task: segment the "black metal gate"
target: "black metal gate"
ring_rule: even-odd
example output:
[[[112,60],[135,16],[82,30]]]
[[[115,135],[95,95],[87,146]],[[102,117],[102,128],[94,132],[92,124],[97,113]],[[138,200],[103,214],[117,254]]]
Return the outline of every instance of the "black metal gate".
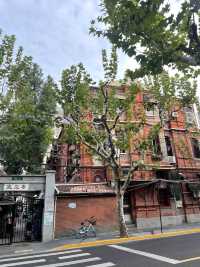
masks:
[[[3,200],[0,200],[0,245],[9,244],[18,242],[29,241],[41,241],[42,237],[42,222],[44,201],[32,195],[26,193],[17,194],[11,193],[4,196]]]

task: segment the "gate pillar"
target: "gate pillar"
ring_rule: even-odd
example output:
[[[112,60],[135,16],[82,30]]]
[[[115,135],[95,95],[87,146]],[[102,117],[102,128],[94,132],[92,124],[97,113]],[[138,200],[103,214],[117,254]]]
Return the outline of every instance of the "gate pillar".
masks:
[[[54,215],[55,203],[54,199],[55,191],[55,171],[49,170],[50,171],[46,171],[46,182],[45,186],[44,205],[43,224],[43,228],[42,241],[45,242],[49,241],[54,239]]]

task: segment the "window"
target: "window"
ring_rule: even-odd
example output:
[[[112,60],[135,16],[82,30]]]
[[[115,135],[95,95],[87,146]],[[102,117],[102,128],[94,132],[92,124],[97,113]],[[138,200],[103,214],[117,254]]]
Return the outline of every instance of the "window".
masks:
[[[166,206],[164,207],[170,206],[170,196],[168,188],[160,188],[159,191],[159,201],[161,206]]]
[[[100,175],[96,175],[94,178],[94,182],[97,183],[103,182],[101,181],[103,180],[102,177]]]
[[[98,117],[94,117],[93,122],[93,124],[96,130],[100,130],[98,131],[104,130],[104,124],[103,124],[101,116],[96,116]]]
[[[192,138],[191,141],[193,152],[194,157],[196,158],[200,158],[200,147],[199,140],[198,140],[194,138]]]
[[[146,115],[149,116],[155,116],[156,114],[157,108],[155,103],[147,103],[145,106],[146,111]]]
[[[161,155],[161,150],[159,136],[156,136],[152,141],[152,151],[154,155]]]
[[[128,176],[129,172],[129,169],[128,168],[124,168],[122,169],[123,175],[124,176]]]
[[[121,87],[117,89],[117,94],[120,95],[124,95],[125,93],[125,88],[123,87]]]
[[[167,151],[167,155],[169,156],[173,156],[173,152],[170,138],[169,136],[165,136],[165,139]]]
[[[124,149],[120,149],[120,154],[126,154],[128,152]]]
[[[187,125],[188,124],[194,124],[195,122],[194,111],[192,107],[185,107],[184,109],[185,113],[185,117]]]
[[[144,109],[145,107],[146,115],[149,116],[156,116],[158,113],[157,103],[154,100],[150,95],[143,95]]]
[[[127,119],[127,112],[124,110],[126,110],[125,107],[125,99],[119,99],[119,105],[117,111],[117,113],[121,113],[120,117],[120,121],[126,121]]]

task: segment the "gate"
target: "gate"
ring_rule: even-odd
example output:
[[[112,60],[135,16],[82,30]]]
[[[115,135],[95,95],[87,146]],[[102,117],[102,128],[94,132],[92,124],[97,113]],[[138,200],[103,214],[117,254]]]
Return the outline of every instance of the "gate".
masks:
[[[15,212],[15,203],[13,203],[9,201],[1,201],[0,206],[0,245],[4,245],[12,243],[12,239],[13,233],[12,234],[13,228],[13,216]]]
[[[13,193],[9,195],[9,200],[0,201],[0,245],[9,244],[18,242],[29,241],[41,241],[42,237],[42,226],[43,208],[44,204],[43,200],[33,197],[33,195],[25,194],[26,193],[17,194],[17,195]],[[5,197],[8,198],[8,196]]]

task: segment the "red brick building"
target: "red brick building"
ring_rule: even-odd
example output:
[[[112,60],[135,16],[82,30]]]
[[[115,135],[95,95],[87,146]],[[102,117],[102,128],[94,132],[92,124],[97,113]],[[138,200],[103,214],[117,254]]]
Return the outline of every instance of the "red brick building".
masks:
[[[145,155],[145,164],[148,168],[142,171],[136,171],[125,196],[124,203],[125,220],[139,228],[153,228],[160,227],[160,224],[165,225],[175,225],[185,223],[200,222],[200,204],[199,200],[200,194],[200,147],[199,122],[193,107],[172,112],[171,120],[166,120],[165,126],[161,130],[159,135],[153,142],[153,147],[152,151],[147,151]],[[77,146],[65,144],[59,144],[59,139],[55,143],[50,162],[51,167],[56,170],[57,195],[56,198],[56,221],[55,223],[56,235],[61,235],[67,233],[70,229],[78,227],[81,221],[91,216],[97,217],[97,226],[100,230],[111,229],[115,229],[117,224],[116,215],[115,196],[112,186],[112,176],[108,168],[94,156],[88,153],[87,149],[81,144]],[[146,113],[146,124],[144,128],[144,133],[148,133],[152,126],[160,120],[157,104],[150,99],[145,93],[139,93],[133,108],[133,115],[142,110]],[[129,164],[128,156],[125,151],[121,151],[120,158],[124,173],[126,174]],[[152,102],[149,108],[144,108],[144,102]],[[118,94],[123,98],[123,88],[119,88]],[[138,159],[138,155],[132,151],[132,159]],[[125,115],[120,121],[126,121]],[[62,139],[62,130],[59,138]]]

